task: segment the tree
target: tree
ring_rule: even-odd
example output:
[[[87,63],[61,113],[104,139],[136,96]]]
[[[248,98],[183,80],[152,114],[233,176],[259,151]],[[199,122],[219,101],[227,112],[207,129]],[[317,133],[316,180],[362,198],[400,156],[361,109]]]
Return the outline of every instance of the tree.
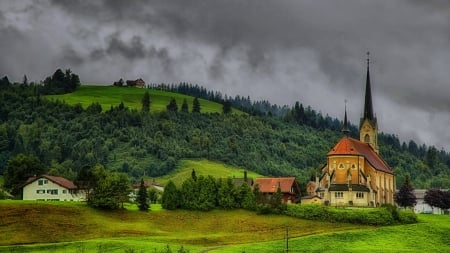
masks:
[[[166,108],[168,111],[177,112],[178,110],[178,108],[176,100],[173,98],[172,98],[169,103],[166,107]]]
[[[170,180],[164,190],[162,197],[161,202],[163,208],[169,210],[174,210],[180,207],[181,203],[180,196],[175,184],[171,181]]]
[[[406,175],[405,179],[403,184],[399,190],[394,196],[394,198],[397,204],[402,207],[406,208],[407,207],[413,207],[416,203],[416,198],[413,192],[414,188],[411,186],[408,175]]]
[[[193,101],[193,105],[192,112],[195,113],[200,113],[201,109],[199,101],[197,97],[195,97]]]
[[[424,198],[425,203],[426,203],[432,207],[436,207],[445,210],[450,208],[450,190],[448,191],[444,191],[437,189],[430,189],[426,191]]]
[[[188,113],[188,106],[187,101],[188,100],[184,99],[182,104],[181,111],[181,112]]]
[[[232,109],[231,105],[231,101],[227,100],[223,103],[223,105],[222,110],[224,114],[228,114],[231,113]]]
[[[197,181],[197,177],[196,174],[195,169],[192,169],[191,176],[194,181]]]
[[[142,112],[147,113],[150,111],[150,96],[148,91],[146,91],[142,99]]]
[[[20,187],[29,177],[39,175],[45,173],[45,169],[38,158],[32,155],[18,154],[17,156],[13,157],[8,161],[4,175],[4,187],[9,190],[11,190],[12,195],[16,195],[20,193]]]
[[[148,200],[147,190],[145,186],[144,181],[145,180],[141,179],[139,190],[137,194],[137,202],[139,210],[143,211],[147,211],[149,209],[149,205]]]
[[[88,204],[93,207],[103,209],[116,209],[123,208],[123,204],[126,200],[130,190],[130,184],[129,179],[127,175],[122,173],[111,173],[102,178],[98,181],[98,184],[91,194]]]

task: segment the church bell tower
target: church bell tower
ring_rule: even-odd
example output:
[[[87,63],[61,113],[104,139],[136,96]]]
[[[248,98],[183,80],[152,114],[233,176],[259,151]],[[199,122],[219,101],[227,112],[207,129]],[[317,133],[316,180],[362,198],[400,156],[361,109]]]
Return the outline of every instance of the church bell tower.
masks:
[[[379,153],[378,140],[377,142],[378,132],[378,126],[376,117],[374,116],[372,100],[371,92],[370,73],[369,67],[370,63],[370,59],[369,58],[370,54],[368,51],[367,56],[367,73],[366,80],[364,109],[363,116],[360,121],[360,141],[369,144],[373,149],[377,153]]]

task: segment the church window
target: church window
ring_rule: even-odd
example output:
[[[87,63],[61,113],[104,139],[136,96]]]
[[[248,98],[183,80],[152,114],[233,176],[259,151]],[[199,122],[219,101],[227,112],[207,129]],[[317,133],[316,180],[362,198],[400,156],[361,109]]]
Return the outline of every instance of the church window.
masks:
[[[343,192],[335,192],[335,198],[343,198]]]
[[[362,192],[357,192],[356,194],[356,198],[360,199],[363,198],[364,198],[364,193]]]
[[[339,163],[339,169],[343,169],[344,167],[345,166],[341,163],[340,165]]]
[[[370,137],[367,133],[364,138],[364,140],[366,143],[370,143]]]
[[[354,171],[356,168],[355,163],[354,165],[353,163],[351,167]]]

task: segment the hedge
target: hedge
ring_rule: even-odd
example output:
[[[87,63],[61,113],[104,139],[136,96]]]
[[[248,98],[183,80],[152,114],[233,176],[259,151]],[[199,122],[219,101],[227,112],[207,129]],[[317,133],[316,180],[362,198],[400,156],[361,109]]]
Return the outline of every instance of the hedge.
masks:
[[[349,209],[330,207],[312,204],[313,205],[288,205],[285,213],[286,215],[304,219],[325,221],[334,222],[352,223],[356,224],[373,225],[383,225],[402,224],[417,223],[417,217],[414,213],[405,211],[398,211],[394,206],[375,208],[367,208]]]

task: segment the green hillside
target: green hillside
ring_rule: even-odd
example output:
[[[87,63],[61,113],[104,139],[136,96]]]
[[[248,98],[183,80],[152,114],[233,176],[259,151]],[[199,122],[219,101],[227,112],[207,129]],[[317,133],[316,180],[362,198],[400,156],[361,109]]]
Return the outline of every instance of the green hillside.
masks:
[[[107,212],[89,208],[83,203],[66,202],[52,203],[48,202],[0,201],[0,252],[162,252],[169,245],[174,253],[182,246],[190,252],[248,252],[262,253],[283,252],[286,244],[284,239],[287,227],[289,232],[289,252],[444,252],[448,252],[450,243],[450,217],[442,215],[419,215],[420,222],[416,224],[376,227],[342,223],[333,223],[305,220],[279,215],[258,215],[250,211],[238,210],[200,212],[180,210],[173,211],[161,210],[152,205],[152,211],[144,212],[133,210],[111,211]]]
[[[158,112],[165,111],[167,105],[172,98],[176,98],[178,107],[181,108],[184,99],[186,99],[189,106],[189,110],[192,110],[192,105],[194,97],[171,92],[152,89],[146,89],[131,87],[99,86],[100,85],[82,85],[74,92],[61,95],[49,95],[45,98],[62,100],[71,105],[80,104],[85,108],[95,102],[101,103],[103,111],[109,110],[113,106],[118,106],[122,101],[126,107],[140,111],[142,106],[141,102],[143,94],[148,91],[150,96],[151,102],[150,108],[151,112]],[[222,113],[222,105],[217,103],[202,99],[199,99],[201,107],[201,112],[208,113]],[[239,111],[234,109],[233,113],[242,113]]]
[[[180,186],[182,182],[191,177],[192,170],[194,169],[197,176],[206,176],[210,175],[216,178],[244,178],[244,168],[227,165],[223,163],[219,162],[215,162],[202,159],[202,160],[180,160],[176,169],[170,173],[164,176],[156,178],[156,181],[164,185],[171,179],[175,184],[175,185]],[[251,171],[247,171],[247,178],[253,178],[262,177],[262,175]]]

